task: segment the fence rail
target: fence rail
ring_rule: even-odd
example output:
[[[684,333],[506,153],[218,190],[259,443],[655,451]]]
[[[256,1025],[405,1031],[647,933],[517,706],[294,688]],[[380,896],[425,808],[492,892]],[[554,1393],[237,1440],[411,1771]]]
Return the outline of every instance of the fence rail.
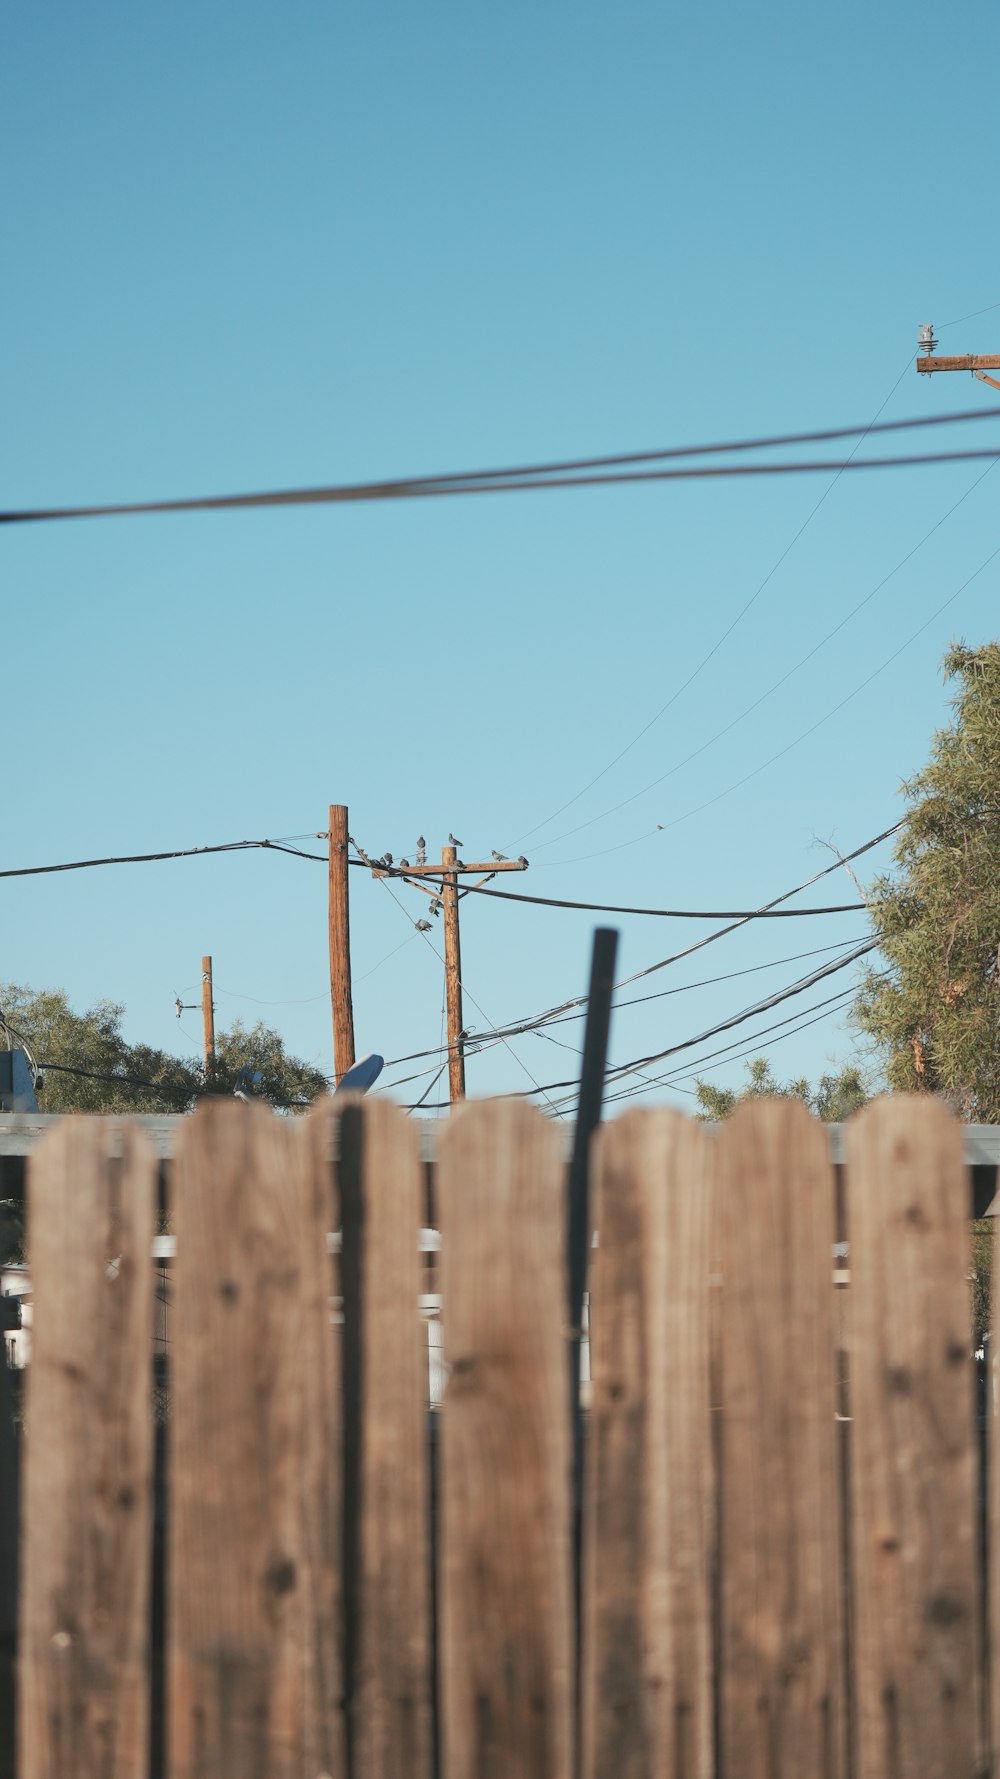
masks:
[[[22,1499],[18,1779],[409,1779],[969,1779],[1000,1770],[1000,1581],[984,1587],[983,1548],[1000,1537],[998,1464],[985,1512],[971,1352],[967,1175],[961,1127],[929,1097],[878,1101],[847,1125],[845,1174],[839,1191],[825,1131],[795,1102],[748,1102],[714,1135],[671,1110],[634,1111],[602,1129],[594,1142],[589,1404],[582,1503],[574,1486],[565,1277],[565,1157],[559,1131],[535,1109],[502,1100],[460,1107],[439,1136],[433,1208],[417,1130],[388,1102],[325,1102],[294,1123],[254,1106],[209,1102],[176,1134],[170,1185],[172,1260],[165,1487],[158,1489],[153,1365],[158,1158],[146,1134],[116,1120],[69,1118],[40,1140],[29,1161],[29,1243],[34,1301]],[[158,1494],[166,1502],[165,1674],[159,1678],[150,1591]],[[446,1387],[440,1411],[429,1415],[423,1298],[439,1295]],[[834,1287],[833,1249],[850,1241],[850,1284]],[[426,1254],[429,1222],[440,1231],[440,1253]]]

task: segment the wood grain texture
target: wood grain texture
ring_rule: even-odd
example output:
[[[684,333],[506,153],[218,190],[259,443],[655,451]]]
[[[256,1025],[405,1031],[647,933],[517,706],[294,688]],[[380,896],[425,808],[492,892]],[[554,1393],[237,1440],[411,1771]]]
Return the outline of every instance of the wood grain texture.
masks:
[[[572,1762],[571,1443],[567,1386],[564,1165],[560,1130],[536,1110],[514,1102],[492,1101],[454,1110],[440,1141],[438,1176],[442,1241],[443,1338],[449,1374],[442,1416],[439,1565],[442,1772],[449,1779],[568,1779]]]
[[[449,1097],[452,1104],[465,1099],[465,1076],[464,1043],[461,1035],[464,1025],[461,963],[458,877],[454,868],[457,862],[457,850],[453,845],[442,848],[441,896],[442,900],[445,958],[445,981],[449,1054]]]
[[[967,1184],[960,1127],[941,1103],[926,1095],[878,1100],[847,1125],[847,1214],[850,1254],[851,1469],[857,1779],[967,1779],[977,1771],[977,1611]]]
[[[330,974],[335,1076],[337,1083],[355,1060],[355,1046],[351,970],[349,895],[349,820],[346,806],[329,806],[328,918]]]
[[[41,1141],[29,1162],[29,1242],[34,1300],[33,1354],[28,1377],[20,1644],[19,1772],[26,1779],[132,1779],[145,1771],[148,1742],[149,1652],[153,1436],[151,1367],[153,1272],[149,1257],[154,1225],[156,1159],[148,1138],[113,1119],[69,1118]]]
[[[985,1414],[987,1419],[987,1523],[986,1534],[988,1595],[987,1600],[987,1637],[988,1667],[986,1688],[992,1764],[984,1763],[987,1773],[1000,1776],[1000,1361],[998,1357],[1000,1336],[1000,1219],[993,1223],[992,1254],[991,1330],[995,1331],[987,1350]]]
[[[173,1170],[173,1206],[177,1243],[172,1353],[172,1411],[169,1451],[167,1758],[174,1779],[312,1779],[319,1773],[341,1774],[340,1679],[336,1664],[334,1551],[329,1546],[328,1458],[320,1448],[332,1444],[330,1310],[328,1173],[313,1165],[308,1136],[264,1107],[219,1099],[205,1102],[178,1137]]]
[[[588,1443],[584,1566],[583,1779],[713,1779],[712,1574],[714,1514],[709,1365],[709,1234],[712,1211],[713,1144],[706,1131],[676,1112],[634,1111],[600,1131],[594,1145],[596,1249],[591,1270],[591,1407]]]
[[[844,1770],[843,1595],[840,1504],[835,1436],[835,1353],[832,1248],[834,1237],[834,1184],[826,1133],[798,1102],[774,1099],[743,1103],[716,1136],[723,1275],[721,1310],[722,1416],[720,1661],[722,1772],[732,1779],[838,1779]]]
[[[345,1572],[352,1779],[429,1779],[432,1757],[432,1706],[427,1405],[428,1379],[426,1334],[418,1313],[422,1266],[417,1235],[423,1221],[424,1183],[417,1127],[387,1100],[346,1104],[340,1117],[339,1170],[342,1208],[345,1372],[345,1517],[346,1527]]]

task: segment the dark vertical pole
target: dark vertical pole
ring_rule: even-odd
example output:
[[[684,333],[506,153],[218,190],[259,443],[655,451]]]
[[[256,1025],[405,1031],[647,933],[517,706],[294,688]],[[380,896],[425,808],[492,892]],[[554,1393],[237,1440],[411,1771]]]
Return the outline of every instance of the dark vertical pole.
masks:
[[[567,1231],[571,1385],[574,1426],[579,1431],[579,1366],[583,1297],[586,1283],[589,1231],[589,1142],[601,1116],[618,933],[615,929],[597,928],[594,934],[577,1117],[568,1183],[568,1224]]]
[[[578,1719],[579,1715],[582,1618],[582,1514],[584,1467],[584,1437],[580,1401],[580,1372],[583,1300],[586,1285],[590,1231],[589,1183],[590,1140],[601,1118],[618,934],[615,929],[599,928],[594,932],[576,1125],[567,1186],[567,1273],[568,1279],[570,1412],[572,1429],[573,1539],[573,1562],[575,1605],[575,1681]]]

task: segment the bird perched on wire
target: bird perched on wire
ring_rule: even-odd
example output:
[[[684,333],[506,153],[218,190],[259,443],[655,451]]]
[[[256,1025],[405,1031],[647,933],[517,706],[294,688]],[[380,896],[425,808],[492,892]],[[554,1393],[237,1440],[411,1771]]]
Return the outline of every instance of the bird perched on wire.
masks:
[[[383,855],[384,863],[389,866],[392,866],[393,862],[393,856],[391,852],[387,852]]]
[[[507,862],[507,856],[496,850],[492,850],[491,856],[495,862]]]
[[[409,870],[409,860],[403,857],[399,862],[399,869],[404,870],[404,869]]]
[[[453,833],[449,833],[448,838],[448,844],[457,848],[463,845],[464,843],[453,835]]]
[[[425,919],[420,919],[414,923],[416,931],[423,933],[428,932],[432,930],[432,926],[431,922]]]

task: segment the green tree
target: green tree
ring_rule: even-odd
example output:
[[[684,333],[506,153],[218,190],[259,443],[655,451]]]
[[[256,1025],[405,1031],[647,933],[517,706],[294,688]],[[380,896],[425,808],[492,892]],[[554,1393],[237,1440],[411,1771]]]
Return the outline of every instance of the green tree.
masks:
[[[288,1054],[280,1035],[260,1021],[247,1029],[238,1018],[232,1026],[217,1037],[215,1065],[208,1084],[216,1091],[234,1091],[243,1070],[251,1077],[259,1073],[262,1079],[255,1089],[257,1095],[285,1108],[308,1103],[330,1088],[329,1080],[314,1066]]]
[[[286,1052],[281,1036],[260,1022],[248,1029],[239,1021],[217,1036],[216,1066],[207,1080],[200,1061],[179,1059],[160,1049],[142,1043],[128,1044],[121,1031],[124,1007],[104,1000],[82,1014],[74,1013],[63,990],[36,991],[18,984],[0,984],[0,1011],[15,1041],[25,1042],[42,1071],[43,1083],[38,1092],[39,1105],[45,1112],[72,1113],[182,1112],[192,1107],[199,1092],[232,1093],[240,1082],[241,1070],[262,1075],[255,1094],[284,1109],[308,1103],[328,1088],[329,1083],[319,1070]]]
[[[747,1064],[748,1081],[740,1091],[721,1088],[714,1084],[696,1078],[695,1089],[699,1109],[698,1116],[704,1120],[723,1120],[738,1102],[750,1098],[773,1096],[801,1099],[816,1116],[827,1122],[840,1122],[869,1100],[869,1090],[861,1071],[855,1064],[845,1064],[837,1073],[824,1075],[814,1087],[803,1077],[781,1085],[775,1077],[766,1057],[756,1057]]]
[[[1000,643],[973,649],[955,644],[944,659],[945,678],[957,682],[952,723],[934,737],[929,764],[902,787],[909,807],[895,847],[896,873],[878,878],[869,893],[873,921],[888,972],[868,971],[855,1008],[856,1021],[875,1043],[892,1090],[937,1092],[967,1120],[1000,1123]]]
[[[16,1042],[23,1041],[43,1071],[43,1083],[38,1092],[39,1107],[47,1112],[157,1112],[186,1110],[199,1083],[196,1067],[150,1046],[128,1044],[121,1032],[123,1006],[103,1000],[81,1015],[73,1011],[64,990],[35,990],[11,982],[0,986],[0,1010]],[[133,1080],[153,1084],[139,1089],[127,1084]]]

